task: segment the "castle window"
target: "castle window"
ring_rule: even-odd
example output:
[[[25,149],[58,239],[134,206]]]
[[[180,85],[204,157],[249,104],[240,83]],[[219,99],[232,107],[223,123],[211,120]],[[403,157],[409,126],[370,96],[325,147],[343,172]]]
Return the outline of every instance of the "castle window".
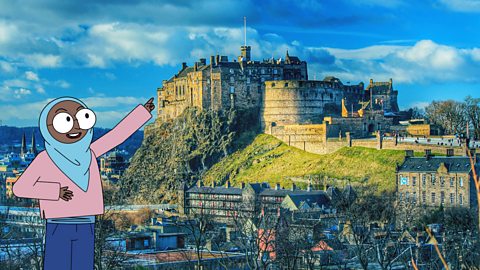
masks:
[[[459,177],[459,186],[462,187],[463,187],[463,178],[461,177]]]
[[[250,82],[250,77],[247,77],[246,81],[248,85]]]
[[[251,75],[252,75],[252,70],[248,70],[248,74]]]
[[[446,202],[444,202],[445,200],[445,196],[444,191],[441,191],[440,196],[440,201],[442,205]]]
[[[412,178],[412,186],[416,186],[416,178],[414,175]]]
[[[275,87],[275,83],[271,83],[273,84],[270,86]]]
[[[285,87],[288,87],[288,83],[285,83]]]
[[[422,191],[422,202],[425,203],[426,203],[426,191]]]
[[[431,185],[434,186],[436,182],[436,179],[435,174],[432,174],[431,177]]]
[[[445,186],[445,179],[442,175],[442,177],[440,177],[440,186],[443,187]]]
[[[455,201],[455,197],[454,193],[450,193],[450,204],[452,204],[453,205]]]
[[[435,194],[436,196],[435,192],[432,192],[431,195],[431,203],[434,204],[435,202]]]
[[[235,91],[235,87],[234,86],[230,86],[230,93],[234,93]]]
[[[451,177],[450,180],[450,187],[454,187],[454,177]]]
[[[426,174],[422,174],[422,186],[425,187],[426,185]]]
[[[414,203],[415,205],[417,198],[416,192],[413,192],[412,197],[412,203]]]
[[[231,67],[229,71],[231,73],[229,74],[234,74],[234,71]]]
[[[273,69],[273,74],[278,74],[278,70],[277,69]]]
[[[261,74],[265,74],[265,69],[263,67],[261,70]]]
[[[463,194],[459,194],[459,204],[462,205],[463,205]]]
[[[231,76],[230,79],[230,83],[234,83],[235,81],[233,76]]]

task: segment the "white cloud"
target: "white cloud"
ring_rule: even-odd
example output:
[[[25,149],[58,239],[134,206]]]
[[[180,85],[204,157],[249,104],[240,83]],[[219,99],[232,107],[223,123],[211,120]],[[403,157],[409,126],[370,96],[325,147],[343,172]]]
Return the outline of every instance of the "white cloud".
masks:
[[[31,94],[31,90],[24,88],[20,88],[13,91],[14,96],[13,94],[13,97],[17,99],[23,98],[23,97]]]
[[[34,54],[24,55],[23,59],[24,59],[26,65],[30,67],[43,68],[51,68],[60,67],[61,63],[61,57],[58,55],[47,54],[33,53]]]
[[[36,89],[37,93],[41,94],[45,94],[46,92],[44,88],[42,87],[44,86],[39,85],[35,87],[37,88]]]
[[[335,61],[334,65],[326,66],[319,65],[314,63],[310,65],[312,73],[318,73],[324,75],[334,75],[345,81],[368,81],[369,77],[375,80],[387,80],[392,77],[396,82],[409,83],[442,82],[450,81],[469,82],[479,82],[480,78],[476,75],[480,72],[480,50],[477,48],[462,49],[436,43],[430,40],[421,40],[411,46],[391,46],[387,45],[377,46],[371,46],[363,48],[347,50],[349,49],[323,48],[335,57]]]
[[[88,106],[92,108],[107,108],[121,106],[130,106],[141,104],[143,104],[148,100],[144,98],[124,96],[118,97],[100,97],[96,96],[94,97],[89,97],[80,99]]]
[[[26,71],[25,74],[25,76],[28,80],[33,81],[39,81],[39,79],[38,74],[35,73],[31,71]]]
[[[9,63],[4,61],[0,61],[0,70],[5,73],[11,73],[15,72],[16,68],[12,65]]]
[[[455,11],[462,12],[480,12],[480,1],[476,0],[441,0],[440,2],[444,4],[447,7]]]

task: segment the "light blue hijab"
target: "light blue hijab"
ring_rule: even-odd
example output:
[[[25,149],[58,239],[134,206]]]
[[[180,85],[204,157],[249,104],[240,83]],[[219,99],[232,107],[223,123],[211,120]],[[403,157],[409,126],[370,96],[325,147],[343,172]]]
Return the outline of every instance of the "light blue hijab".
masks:
[[[91,153],[90,146],[93,136],[93,127],[87,131],[87,134],[80,140],[74,143],[69,144],[60,142],[53,138],[47,128],[47,116],[52,107],[60,102],[69,100],[80,104],[87,108],[87,106],[81,101],[75,98],[69,97],[61,97],[52,101],[45,106],[40,115],[39,122],[39,128],[45,142],[45,148],[48,155],[57,167],[70,179],[79,187],[84,191],[87,191],[89,182],[89,169],[91,162]]]

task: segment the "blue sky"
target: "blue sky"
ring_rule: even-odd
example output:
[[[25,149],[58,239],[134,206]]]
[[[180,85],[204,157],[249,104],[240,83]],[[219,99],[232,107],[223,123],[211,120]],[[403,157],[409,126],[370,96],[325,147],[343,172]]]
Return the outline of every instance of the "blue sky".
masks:
[[[424,106],[433,100],[452,99],[461,100],[468,95],[480,98],[480,37],[478,33],[480,26],[480,0],[407,1],[403,0],[334,0],[312,1],[271,0],[255,1],[237,0],[155,1],[145,0],[123,1],[74,1],[0,0],[0,119],[4,125],[35,126],[41,109],[49,99],[67,95],[79,97],[97,112],[98,126],[111,128],[136,105],[156,95],[156,89],[176,72],[184,61],[191,65],[199,58],[217,54],[228,55],[231,59],[239,55],[239,48],[243,43],[243,16],[247,16],[247,43],[252,46],[252,56],[256,59],[284,57],[286,50],[309,63],[310,79],[333,75],[345,82],[386,81],[393,77],[394,86],[399,92],[399,106],[404,109],[414,106]]]

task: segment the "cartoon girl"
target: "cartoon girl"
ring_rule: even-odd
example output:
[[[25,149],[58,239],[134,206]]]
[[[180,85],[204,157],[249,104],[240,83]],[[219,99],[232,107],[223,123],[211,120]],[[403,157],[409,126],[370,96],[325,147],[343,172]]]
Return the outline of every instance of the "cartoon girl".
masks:
[[[46,222],[44,265],[44,270],[57,269],[94,269],[94,229],[95,215],[100,215],[104,213],[104,206],[101,180],[96,158],[100,156],[123,142],[151,118],[151,112],[154,108],[153,98],[149,99],[145,105],[139,105],[108,133],[92,143],[93,127],[96,121],[96,115],[82,101],[71,97],[63,97],[54,100],[47,104],[40,114],[39,123],[40,131],[45,141],[45,151],[40,152],[13,186],[13,193],[19,197],[39,199],[40,215]]]

